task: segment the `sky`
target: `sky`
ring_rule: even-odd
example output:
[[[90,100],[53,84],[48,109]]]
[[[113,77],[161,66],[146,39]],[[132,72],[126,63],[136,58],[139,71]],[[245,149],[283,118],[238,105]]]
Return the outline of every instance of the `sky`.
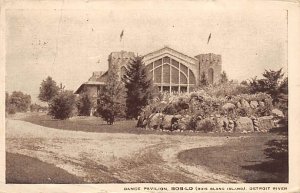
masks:
[[[192,57],[204,53],[222,54],[222,70],[226,71],[229,78],[240,81],[261,75],[265,68],[276,70],[282,68],[287,72],[287,20],[286,11],[281,9],[270,10],[250,6],[237,9],[215,4],[211,1],[209,6],[198,1],[190,1],[174,6],[171,1],[163,1],[155,4],[135,1],[136,6],[124,5],[124,1],[115,1],[111,4],[104,1],[88,7],[70,8],[62,3],[60,7],[53,9],[6,9],[6,84],[6,91],[11,92],[17,90],[32,95],[32,102],[38,102],[37,98],[41,81],[50,75],[57,83],[62,83],[68,90],[75,90],[92,75],[93,71],[107,70],[108,56],[111,52],[123,50],[130,51],[143,55],[167,46]],[[120,43],[120,33],[124,30],[123,39]],[[211,39],[207,45],[208,36],[211,32]]]

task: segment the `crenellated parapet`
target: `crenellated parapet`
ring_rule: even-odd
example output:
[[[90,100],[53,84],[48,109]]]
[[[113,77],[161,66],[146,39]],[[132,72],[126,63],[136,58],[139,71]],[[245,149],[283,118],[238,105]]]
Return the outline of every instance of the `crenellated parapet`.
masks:
[[[221,55],[213,54],[214,53],[210,53],[206,54],[200,54],[194,57],[198,59],[199,71],[199,79],[197,80],[200,80],[203,75],[203,73],[205,74],[207,79],[210,85],[211,84],[217,83],[219,82],[222,69],[222,59]]]

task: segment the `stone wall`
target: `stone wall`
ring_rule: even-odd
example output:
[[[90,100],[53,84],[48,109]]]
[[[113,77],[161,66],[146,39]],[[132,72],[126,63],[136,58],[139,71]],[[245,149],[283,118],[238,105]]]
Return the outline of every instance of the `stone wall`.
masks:
[[[238,132],[242,133],[255,132],[267,132],[278,124],[275,123],[284,117],[283,113],[278,109],[273,109],[271,97],[265,93],[249,94],[243,94],[230,97],[232,98],[211,96],[202,91],[196,91],[198,92],[187,93],[183,93],[177,96],[170,96],[153,99],[143,110],[139,117],[137,126],[152,129],[158,129],[172,131],[182,131],[215,132]]]

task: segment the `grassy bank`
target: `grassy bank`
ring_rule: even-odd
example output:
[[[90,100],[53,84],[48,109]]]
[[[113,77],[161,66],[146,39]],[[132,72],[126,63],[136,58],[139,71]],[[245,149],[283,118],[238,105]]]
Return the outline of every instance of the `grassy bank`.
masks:
[[[238,177],[248,183],[284,183],[288,182],[288,153],[280,151],[287,143],[286,137],[273,134],[263,134],[263,135],[235,140],[223,146],[208,147],[192,149],[181,152],[178,156],[179,160],[185,164],[206,166],[210,170],[216,173],[224,174]]]
[[[64,120],[52,119],[49,115],[37,113],[32,113],[34,114],[29,114],[20,119],[34,124],[35,124],[47,127],[59,129],[77,131],[94,132],[98,132],[121,133],[132,133],[136,132],[135,126],[137,121],[131,120],[116,121],[113,125],[109,125],[104,121],[100,118],[96,117],[75,117],[68,119]]]
[[[84,183],[82,179],[70,174],[64,170],[59,168],[54,165],[46,163],[34,158],[28,156],[17,154],[10,153],[6,153],[6,183],[25,184],[51,184],[51,183],[55,184],[60,183],[58,184],[80,183]]]

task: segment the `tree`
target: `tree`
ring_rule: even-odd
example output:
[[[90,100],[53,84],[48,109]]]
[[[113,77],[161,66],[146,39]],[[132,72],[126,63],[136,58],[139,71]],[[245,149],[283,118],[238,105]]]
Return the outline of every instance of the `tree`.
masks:
[[[205,72],[203,72],[200,79],[200,86],[207,86],[208,84],[208,82]]]
[[[66,119],[70,117],[71,117],[73,110],[75,106],[75,96],[72,91],[62,91],[57,94],[57,95],[53,97],[49,103],[49,114],[55,118],[56,119]]]
[[[280,92],[287,95],[288,93],[288,77],[285,77],[287,78],[283,78],[285,79],[280,83],[279,90]]]
[[[5,95],[5,112],[7,112],[9,114],[15,114],[16,112],[16,107],[10,103],[10,96],[8,92],[6,92]]]
[[[107,123],[112,125],[115,121],[116,116],[117,117],[124,117],[125,115],[125,94],[126,96],[125,88],[123,82],[120,81],[120,77],[118,76],[116,66],[112,66],[108,72],[108,76],[107,78],[106,85],[105,85],[100,93],[100,104],[98,104],[98,106],[97,110],[99,114]]]
[[[28,110],[31,103],[31,96],[23,93],[24,92],[18,91],[13,91],[11,95],[10,96],[7,92],[6,95],[6,105],[7,110],[11,112],[11,113],[18,112],[25,112]]]
[[[268,94],[272,97],[273,101],[273,104],[277,103],[279,100],[279,96],[281,93],[284,86],[281,87],[280,85],[284,84],[284,80],[282,83],[281,81],[284,75],[284,73],[282,73],[282,69],[281,69],[277,71],[271,70],[265,70],[263,74],[263,77],[265,77],[261,79],[257,79],[257,77],[254,78],[249,82],[250,92],[255,93],[259,92],[263,92]],[[287,83],[287,78],[286,80],[286,85]]]
[[[44,102],[48,102],[49,103],[51,99],[52,99],[57,95],[59,91],[59,87],[58,87],[56,82],[49,76],[44,80],[42,81],[40,89],[40,92],[38,96],[39,99]]]
[[[221,74],[220,83],[223,84],[228,82],[228,79],[227,74],[224,70]]]
[[[123,78],[124,83],[127,90],[126,109],[126,114],[127,118],[137,118],[141,112],[143,108],[147,105],[149,101],[153,96],[153,87],[152,80],[148,75],[148,70],[147,72],[144,62],[143,64],[143,59],[141,56],[137,56],[130,62],[125,71]]]
[[[80,95],[78,100],[77,103],[78,114],[82,116],[89,116],[92,108],[93,103],[92,102],[91,98],[89,94],[85,92],[86,93],[84,93]]]

